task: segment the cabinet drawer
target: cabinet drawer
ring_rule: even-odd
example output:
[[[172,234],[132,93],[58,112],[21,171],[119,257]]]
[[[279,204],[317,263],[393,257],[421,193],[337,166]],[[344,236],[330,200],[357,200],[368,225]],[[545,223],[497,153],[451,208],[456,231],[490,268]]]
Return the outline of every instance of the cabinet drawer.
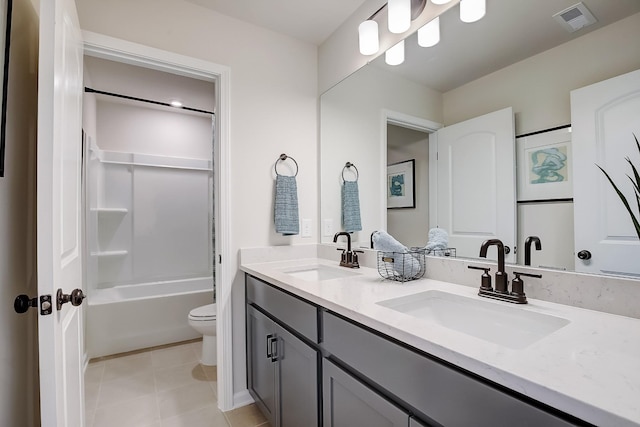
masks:
[[[407,348],[330,313],[323,312],[323,347],[333,356],[399,399],[405,405],[426,419],[447,426],[508,426],[517,425],[521,427],[586,425],[567,415],[567,420],[547,411],[533,401],[517,397],[472,375],[448,366],[419,352]]]
[[[246,297],[248,302],[258,306],[301,335],[316,343],[318,342],[318,308],[310,303],[286,293],[250,275],[246,275]]]

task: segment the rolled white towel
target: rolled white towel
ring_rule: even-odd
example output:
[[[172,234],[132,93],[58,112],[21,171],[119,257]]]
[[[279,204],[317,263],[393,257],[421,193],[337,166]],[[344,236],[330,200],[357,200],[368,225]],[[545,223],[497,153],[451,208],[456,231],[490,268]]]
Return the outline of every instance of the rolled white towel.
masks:
[[[425,245],[425,250],[429,253],[435,250],[442,250],[448,248],[448,233],[444,229],[436,228],[431,228],[428,233],[428,242],[426,246]]]
[[[390,235],[384,231],[376,231],[372,237],[374,249],[384,252],[383,256],[393,258],[393,270],[399,275],[404,278],[412,278],[420,272],[420,262],[411,254],[409,249],[403,245]]]

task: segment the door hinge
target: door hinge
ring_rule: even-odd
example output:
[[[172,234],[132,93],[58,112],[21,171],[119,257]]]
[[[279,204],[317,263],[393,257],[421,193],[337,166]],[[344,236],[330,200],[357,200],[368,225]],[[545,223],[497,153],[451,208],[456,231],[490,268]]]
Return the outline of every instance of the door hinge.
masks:
[[[219,264],[222,264],[222,259],[221,255],[218,255]]]

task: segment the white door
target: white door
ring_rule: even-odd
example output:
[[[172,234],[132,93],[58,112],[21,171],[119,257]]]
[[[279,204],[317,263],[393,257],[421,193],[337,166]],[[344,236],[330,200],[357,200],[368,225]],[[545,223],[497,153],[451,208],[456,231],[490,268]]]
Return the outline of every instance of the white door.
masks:
[[[482,241],[489,239],[499,238],[510,251],[505,256],[505,261],[515,262],[514,247],[516,243],[515,164],[515,147],[514,119],[512,107],[494,112],[443,128],[436,132],[437,142],[437,217],[435,224],[449,233],[449,246],[456,249],[456,256],[478,258]],[[488,258],[497,260],[497,249],[488,249]]]
[[[83,325],[81,308],[66,303],[58,310],[56,306],[56,291],[61,288],[65,295],[82,286],[81,214],[81,121],[83,45],[74,0],[48,0],[40,2],[39,81],[38,96],[37,199],[37,249],[38,295],[51,295],[53,301],[52,314],[39,316],[38,327],[39,338],[40,392],[42,426],[71,427],[84,425],[83,378],[82,367],[83,345]]]
[[[626,197],[634,211],[638,215],[632,184],[626,175],[634,175],[625,158],[629,157],[636,166],[640,165],[640,158],[633,134],[640,138],[640,69],[633,72],[594,84],[571,92],[571,116],[573,135],[574,204],[575,250],[577,255],[582,251],[589,251],[591,259],[581,259],[576,256],[575,270],[583,272],[622,274],[628,273],[640,275],[640,244],[629,214],[611,185],[596,165],[602,166]]]

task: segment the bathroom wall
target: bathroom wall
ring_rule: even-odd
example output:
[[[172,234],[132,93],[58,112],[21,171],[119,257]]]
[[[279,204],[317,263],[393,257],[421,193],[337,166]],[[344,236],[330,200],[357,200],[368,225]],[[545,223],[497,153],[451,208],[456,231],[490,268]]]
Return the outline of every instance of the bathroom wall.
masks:
[[[429,220],[429,144],[428,134],[421,132],[392,125],[387,125],[387,165],[413,159],[415,160],[414,172],[415,176],[415,209],[387,209],[387,231],[398,240],[409,247],[424,247],[428,240]]]
[[[231,203],[230,253],[235,257],[229,261],[232,272],[237,272],[237,252],[240,247],[248,247],[316,242],[318,226],[317,137],[318,130],[317,47],[271,31],[225,16],[193,3],[162,0],[114,1],[84,0],[77,3],[80,22],[83,29],[228,66],[231,70],[230,113],[231,162],[229,166]],[[294,156],[301,168],[297,177],[300,217],[312,219],[312,238],[277,236],[273,226],[273,164],[280,152]],[[244,315],[244,276],[239,272],[234,276],[232,298],[233,325],[234,389],[237,393],[246,389]]]
[[[452,90],[443,94],[444,124],[449,125],[507,107],[512,106],[516,117],[516,135],[571,123],[569,91],[638,69],[640,65],[640,56],[637,42],[640,38],[640,13],[626,18],[554,48],[524,60]]]
[[[3,308],[0,312],[0,340],[3,344],[0,348],[0,426],[39,426],[37,338],[37,310],[32,309],[23,315],[16,314],[10,305],[18,294],[36,295],[35,218],[36,122],[37,102],[38,16],[30,0],[14,0],[11,39],[5,162],[5,176],[0,179],[0,278],[0,298],[3,302]]]

